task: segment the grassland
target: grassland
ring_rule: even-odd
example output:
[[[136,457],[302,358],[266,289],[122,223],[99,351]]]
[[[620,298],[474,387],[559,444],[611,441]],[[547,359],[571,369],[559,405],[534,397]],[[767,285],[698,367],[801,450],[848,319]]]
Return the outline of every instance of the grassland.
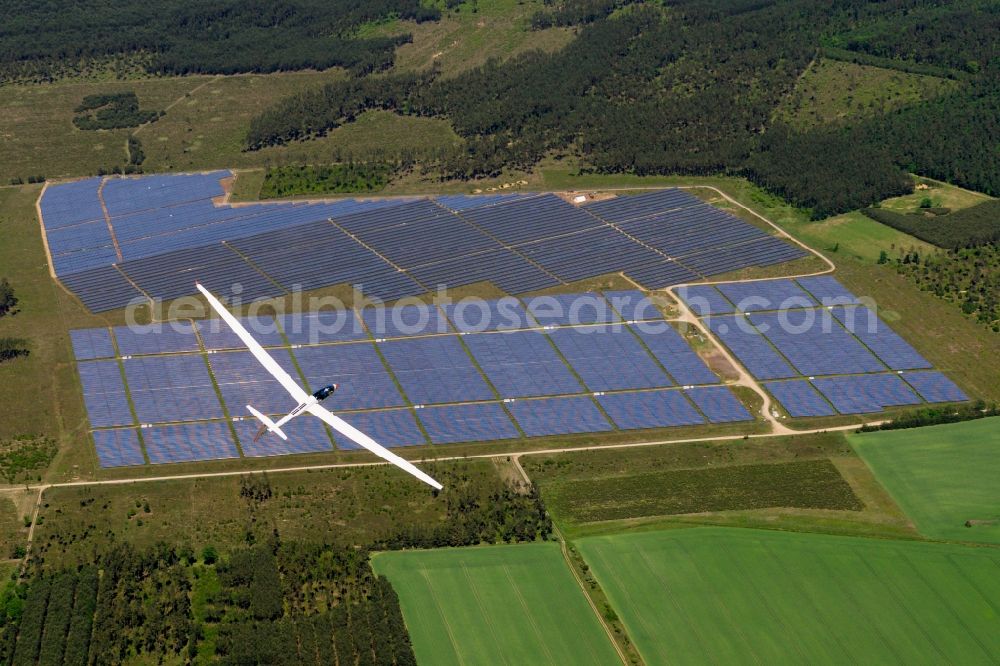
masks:
[[[871,468],[878,479],[915,523],[921,533],[932,538],[1000,544],[1000,456],[1000,417],[955,424],[851,435],[848,440]],[[965,527],[968,520],[983,522]]]
[[[880,307],[880,315],[905,339],[915,346],[933,365],[960,384],[971,397],[1000,402],[1000,337],[964,316],[960,308],[921,290],[905,276],[897,273],[892,267],[863,264],[850,260],[839,261],[836,277],[856,295],[872,297]]]
[[[689,663],[995,663],[1000,657],[1000,632],[996,631],[998,616],[1000,550],[958,546],[751,530],[689,529],[587,538],[576,544],[624,621],[646,665]]]
[[[610,664],[619,662],[613,647],[565,565],[558,546],[552,542],[523,545],[378,553],[372,557],[375,572],[387,576],[398,594],[418,662],[430,664]]]
[[[413,42],[397,49],[395,71],[421,71],[436,65],[445,76],[453,76],[467,69],[481,65],[491,58],[505,59],[530,50],[555,51],[566,45],[573,37],[572,30],[561,28],[532,31],[529,22],[531,15],[546,6],[540,0],[478,0],[471,3],[463,3],[455,10],[445,12],[440,21],[418,24],[400,21],[386,23],[372,28],[370,35],[412,34]]]
[[[288,540],[321,541],[340,546],[370,544],[381,538],[445,521],[454,493],[466,493],[471,500],[484,488],[494,488],[501,476],[491,461],[443,463],[426,469],[452,487],[451,491],[433,495],[420,482],[404,476],[389,466],[334,470],[279,473],[268,475],[273,497],[265,503],[251,506],[241,494],[240,476],[159,481],[134,484],[58,487],[47,489],[35,534],[37,552],[48,567],[85,561],[112,541],[127,542],[141,548],[163,541],[171,545],[190,545],[198,552],[208,544],[224,551],[244,543],[248,533],[260,529],[265,536],[275,529]]]
[[[774,113],[778,118],[795,126],[805,128],[888,111],[916,102],[934,97],[956,89],[959,83],[953,80],[837,60],[818,59],[801,77],[794,91]]]
[[[521,456],[521,465],[539,489],[558,526],[570,537],[692,524],[710,524],[806,530],[846,534],[916,536],[908,521],[839,432],[813,435],[719,442],[678,443],[664,446]]]

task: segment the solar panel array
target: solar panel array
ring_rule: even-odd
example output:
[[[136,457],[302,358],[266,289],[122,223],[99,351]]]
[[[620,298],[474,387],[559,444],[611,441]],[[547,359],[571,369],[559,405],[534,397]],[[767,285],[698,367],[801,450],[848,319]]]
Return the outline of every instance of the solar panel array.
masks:
[[[752,420],[752,416],[729,388],[724,386],[707,386],[688,389],[685,392],[711,423],[725,423]]]
[[[338,284],[353,284],[375,299],[391,300],[418,295],[442,285],[455,287],[488,280],[510,294],[524,293],[618,271],[653,289],[749,266],[768,265],[806,255],[802,249],[676,189],[618,198],[577,207],[553,195],[508,194],[407,199],[340,200],[320,203],[223,204],[221,180],[232,175],[227,170],[208,173],[99,178],[47,186],[40,207],[55,274],[94,312],[121,308],[134,298],[171,299],[193,293],[196,279],[223,297],[253,300]]]
[[[916,372],[901,374],[888,372],[931,368],[931,364],[854,295],[830,275],[803,278],[744,282],[678,288],[678,294],[756,379],[767,380],[788,379],[792,381],[768,381],[763,384],[792,417],[810,417],[879,412],[889,407],[927,402],[954,402],[968,399],[960,388],[940,373]],[[720,314],[736,310],[739,314]]]
[[[604,411],[620,429],[643,429],[703,424],[704,419],[680,391],[661,391],[630,393],[620,393],[603,395],[597,398]]]
[[[107,468],[140,465],[144,464],[145,460],[136,429],[97,430],[93,432],[95,447],[101,467]]]
[[[151,464],[157,464],[237,458],[239,454],[227,424],[216,422],[149,427],[142,430],[143,439]]]
[[[244,317],[243,322],[285,371],[311,391],[331,382],[340,385],[331,406],[345,419],[391,447],[603,431],[615,428],[589,393],[716,383],[718,379],[640,290],[621,292],[581,294],[579,305],[571,296],[559,295],[550,301],[507,299],[486,302],[481,308],[491,316],[483,332],[474,320],[470,326],[454,304],[421,312],[417,307],[402,307],[395,315],[374,309]],[[245,404],[278,418],[293,409],[292,399],[221,322],[215,319],[143,328],[96,329],[72,332],[93,429],[119,428],[140,433],[134,438],[99,435],[102,466],[141,464],[144,444],[149,463],[190,461],[202,448],[180,444],[181,438],[203,431],[182,428],[162,431],[151,450],[144,433],[164,425],[215,423],[231,417],[240,455],[254,457],[357,447],[339,435],[332,435],[315,419],[293,420],[287,442],[267,433],[256,441],[258,422],[246,415]],[[216,432],[204,454],[210,458],[230,455]],[[618,310],[643,321],[626,324]],[[697,413],[683,393],[675,390],[682,402]],[[611,323],[572,324],[574,320]],[[528,302],[539,319],[528,315]],[[629,392],[640,403],[648,399]]]
[[[526,435],[530,437],[607,431],[613,428],[590,397],[547,398],[532,400],[517,400],[509,405],[510,411]]]

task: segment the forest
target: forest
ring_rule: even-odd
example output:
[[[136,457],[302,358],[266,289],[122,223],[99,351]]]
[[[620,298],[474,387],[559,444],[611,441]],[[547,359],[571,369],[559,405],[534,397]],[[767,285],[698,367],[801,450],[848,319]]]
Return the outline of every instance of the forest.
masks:
[[[152,110],[141,110],[135,92],[128,91],[118,93],[90,95],[86,96],[74,110],[78,115],[74,117],[73,122],[76,127],[83,130],[114,129],[136,127],[143,124],[154,121],[162,115],[162,111]]]
[[[182,533],[171,542],[140,548],[113,536],[106,541],[91,533],[76,560],[50,557],[51,547],[77,539],[76,533],[59,533],[36,545],[26,583],[8,585],[0,599],[0,664],[66,663],[70,664],[181,661],[213,661],[224,664],[414,664],[414,658],[395,592],[386,579],[373,575],[368,556],[374,550],[452,546],[545,539],[552,533],[552,524],[537,490],[507,483],[496,474],[475,473],[461,465],[450,464],[434,471],[446,486],[442,492],[424,496],[426,503],[443,504],[443,516],[420,520],[411,516],[400,527],[386,531],[368,527],[365,538],[344,541],[341,530],[316,531],[311,539],[286,539],[268,509],[282,500],[267,474],[242,476],[238,495],[245,508],[246,526],[242,542],[204,546],[198,554]],[[136,500],[136,520],[158,509]],[[385,497],[384,512],[401,498]],[[371,484],[370,471],[356,472]],[[94,499],[79,500],[89,508]],[[81,526],[89,534],[96,526]]]
[[[321,136],[369,108],[388,109],[398,113],[447,118],[467,143],[462,148],[429,157],[427,166],[446,177],[466,179],[498,175],[503,168],[529,169],[545,155],[576,152],[587,170],[606,173],[743,175],[811,212],[814,219],[865,206],[912,189],[906,172],[916,172],[989,193],[1000,193],[1000,156],[994,148],[1000,128],[1000,94],[996,35],[1000,32],[1000,10],[978,0],[944,3],[922,0],[844,1],[832,6],[803,0],[763,1],[677,0],[664,5],[599,2],[557,4],[534,19],[542,24],[577,24],[575,40],[555,53],[529,52],[503,62],[493,61],[455,77],[440,78],[435,71],[357,79],[294,95],[261,113],[252,123],[245,142],[249,150]],[[953,93],[869,117],[800,132],[773,121],[773,110],[793,89],[799,76],[820,52],[945,73],[962,82]]]
[[[296,195],[365,192],[373,192],[383,189],[397,169],[395,165],[383,162],[374,162],[360,163],[347,162],[347,163],[319,166],[288,166],[267,168],[259,196],[262,199],[287,197]]]
[[[409,40],[407,35],[391,38],[358,38],[355,33],[366,23],[392,17],[424,21],[439,19],[440,11],[414,0],[285,0],[276,3],[229,0],[165,0],[155,3],[130,1],[111,3],[95,0],[76,2],[7,3],[4,9],[4,24],[0,34],[0,81],[15,80],[29,73],[37,79],[53,78],[66,70],[66,65],[123,56],[135,59],[148,73],[163,74],[267,72],[283,70],[318,69],[341,66],[361,75],[391,66],[396,46]]]
[[[861,211],[868,217],[939,247],[950,249],[956,249],[1000,242],[1000,201],[993,200],[952,212],[945,209],[922,208],[915,212],[906,214],[880,208],[866,208]]]

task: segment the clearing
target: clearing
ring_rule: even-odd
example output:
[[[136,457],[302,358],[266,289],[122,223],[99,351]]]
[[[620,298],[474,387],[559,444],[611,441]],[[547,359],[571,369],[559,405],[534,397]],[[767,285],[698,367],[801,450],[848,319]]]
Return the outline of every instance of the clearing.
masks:
[[[878,479],[915,523],[920,533],[933,538],[1000,544],[1000,457],[1000,417],[960,423],[910,429],[849,435],[849,441],[872,469]],[[967,520],[984,522],[966,528]]]
[[[996,663],[1000,656],[1000,632],[998,626],[1000,590],[1000,550],[926,543],[717,528],[698,528],[586,538],[576,544],[620,615],[646,664],[709,663]]]
[[[557,543],[535,543],[531,544],[376,553],[371,560],[376,573],[387,576],[397,592],[418,662],[432,664],[614,664],[620,660],[566,565]]]

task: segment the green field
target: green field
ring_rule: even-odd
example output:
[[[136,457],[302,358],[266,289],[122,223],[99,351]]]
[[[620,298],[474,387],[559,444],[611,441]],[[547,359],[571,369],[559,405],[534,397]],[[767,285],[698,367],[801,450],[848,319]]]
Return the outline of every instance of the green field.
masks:
[[[857,117],[869,116],[934,97],[956,89],[959,82],[939,77],[909,73],[897,70],[830,59],[820,59],[804,72],[793,92],[776,112],[778,118],[795,126],[805,128]]]
[[[825,663],[986,664],[1000,659],[1000,550],[911,542],[716,528],[699,528],[588,538],[576,543],[623,621],[647,665],[685,663]]]
[[[387,576],[397,591],[418,662],[426,664],[613,664],[619,661],[610,642],[562,558],[559,546],[553,542],[522,545],[377,553],[372,559],[375,572]]]
[[[921,533],[933,538],[1000,543],[1000,417],[960,423],[911,429],[850,435],[849,441],[872,469],[879,480],[914,522]],[[970,519],[994,522],[965,527],[965,522]]]

